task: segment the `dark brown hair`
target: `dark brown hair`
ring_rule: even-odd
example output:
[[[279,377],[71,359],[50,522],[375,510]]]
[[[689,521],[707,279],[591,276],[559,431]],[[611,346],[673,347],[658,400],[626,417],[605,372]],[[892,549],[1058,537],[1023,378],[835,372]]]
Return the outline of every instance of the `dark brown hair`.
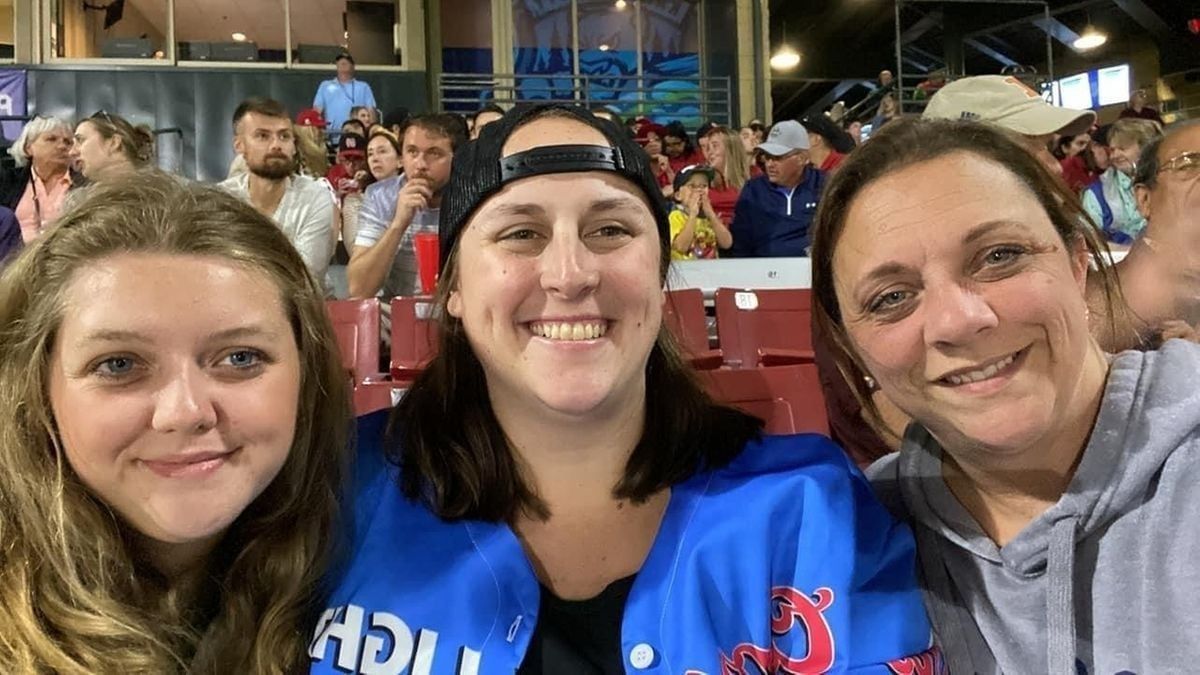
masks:
[[[543,518],[549,517],[548,508],[525,479],[490,402],[484,370],[470,345],[461,322],[445,311],[449,293],[456,287],[458,271],[458,239],[454,239],[434,301],[440,313],[439,354],[408,391],[391,415],[387,446],[390,459],[401,466],[400,487],[407,498],[424,501],[439,518],[509,521],[521,512]],[[641,501],[704,470],[723,467],[738,455],[747,442],[760,436],[763,422],[738,410],[716,404],[701,388],[665,326],[661,328],[646,365],[645,426],[613,494],[617,497]],[[670,247],[660,244],[660,280],[665,281],[670,262]],[[552,108],[526,122],[560,114]]]
[[[235,134],[241,120],[248,114],[253,113],[269,117],[290,119],[290,115],[284,105],[276,100],[263,97],[252,97],[241,102],[235,110],[232,118],[232,122]]]
[[[976,122],[953,120],[899,119],[891,122],[852,154],[826,186],[813,226],[812,265],[812,287],[815,298],[814,319],[831,339],[830,351],[838,368],[860,404],[868,421],[881,430],[887,427],[872,399],[872,391],[864,378],[868,374],[854,350],[845,329],[835,289],[833,258],[853,202],[868,185],[903,168],[954,153],[970,153],[1004,167],[1036,197],[1069,251],[1085,245],[1104,291],[1104,307],[1090,307],[1093,314],[1103,316],[1100,330],[1117,333],[1118,313],[1127,311],[1104,244],[1078,198],[1033,155],[998,128]]]
[[[409,128],[415,127],[423,129],[435,135],[446,137],[451,141],[451,151],[455,151],[465,143],[467,139],[465,120],[460,116],[449,113],[429,113],[410,118],[400,134],[401,143],[403,143],[403,137]]]

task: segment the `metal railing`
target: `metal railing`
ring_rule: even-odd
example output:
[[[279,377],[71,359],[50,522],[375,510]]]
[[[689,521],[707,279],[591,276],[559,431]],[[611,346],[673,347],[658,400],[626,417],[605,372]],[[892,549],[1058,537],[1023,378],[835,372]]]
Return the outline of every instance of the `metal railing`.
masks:
[[[625,118],[641,116],[688,121],[715,121],[729,125],[732,118],[731,83],[728,77],[695,76],[558,74],[441,73],[437,82],[438,106],[445,111],[471,112],[491,102],[506,107],[519,103],[538,102],[576,103],[590,109],[606,108]]]

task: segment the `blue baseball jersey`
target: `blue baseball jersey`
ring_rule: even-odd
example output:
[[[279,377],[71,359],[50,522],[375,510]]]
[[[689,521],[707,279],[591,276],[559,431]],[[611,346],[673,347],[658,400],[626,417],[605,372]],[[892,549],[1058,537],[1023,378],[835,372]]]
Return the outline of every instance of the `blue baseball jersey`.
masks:
[[[657,536],[628,596],[620,630],[626,673],[729,675],[801,674],[831,672],[878,673],[938,673],[943,671],[916,582],[913,539],[906,527],[894,521],[874,497],[865,479],[838,448],[820,435],[770,437],[751,443],[728,467],[700,473],[673,488]],[[381,448],[386,412],[360,419],[354,547],[309,643],[313,673],[512,674],[521,664],[539,616],[539,582],[517,538],[506,524],[467,520],[443,521],[421,504],[404,499],[397,485],[398,468],[384,461]]]

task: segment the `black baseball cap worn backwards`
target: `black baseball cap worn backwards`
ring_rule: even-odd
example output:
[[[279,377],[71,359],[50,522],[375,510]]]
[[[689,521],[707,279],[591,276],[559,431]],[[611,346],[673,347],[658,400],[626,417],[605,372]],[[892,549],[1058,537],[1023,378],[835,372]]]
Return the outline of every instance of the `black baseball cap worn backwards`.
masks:
[[[640,188],[648,201],[663,245],[669,245],[669,228],[668,211],[657,181],[651,172],[649,157],[641,147],[622,130],[600,120],[584,109],[566,104],[541,104],[514,108],[499,120],[484,127],[478,139],[465,144],[455,153],[449,181],[443,191],[439,220],[440,268],[444,270],[450,251],[467,222],[482,203],[513,181],[535,176],[578,172],[607,171],[627,178]],[[602,133],[610,145],[573,144],[536,147],[507,157],[502,156],[503,145],[515,130],[532,120],[544,116],[552,109],[556,117],[576,120]]]

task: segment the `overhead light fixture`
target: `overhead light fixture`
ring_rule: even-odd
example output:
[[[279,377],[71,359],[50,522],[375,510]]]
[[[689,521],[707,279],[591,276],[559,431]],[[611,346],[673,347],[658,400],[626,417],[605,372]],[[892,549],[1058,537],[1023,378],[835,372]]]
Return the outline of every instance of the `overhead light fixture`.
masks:
[[[239,42],[244,42],[248,39],[245,33],[239,32],[233,32],[231,36],[234,41]]]
[[[624,10],[627,6],[627,0],[616,0],[615,5],[616,10]]]
[[[610,50],[610,46],[607,44],[600,44],[598,47],[599,51],[606,52]]]
[[[773,69],[784,71],[793,69],[799,65],[801,58],[800,54],[788,45],[783,45],[770,59],[769,63]]]
[[[1099,47],[1107,42],[1107,36],[1093,27],[1089,25],[1080,36],[1071,44],[1075,49],[1083,51],[1093,49]]]

